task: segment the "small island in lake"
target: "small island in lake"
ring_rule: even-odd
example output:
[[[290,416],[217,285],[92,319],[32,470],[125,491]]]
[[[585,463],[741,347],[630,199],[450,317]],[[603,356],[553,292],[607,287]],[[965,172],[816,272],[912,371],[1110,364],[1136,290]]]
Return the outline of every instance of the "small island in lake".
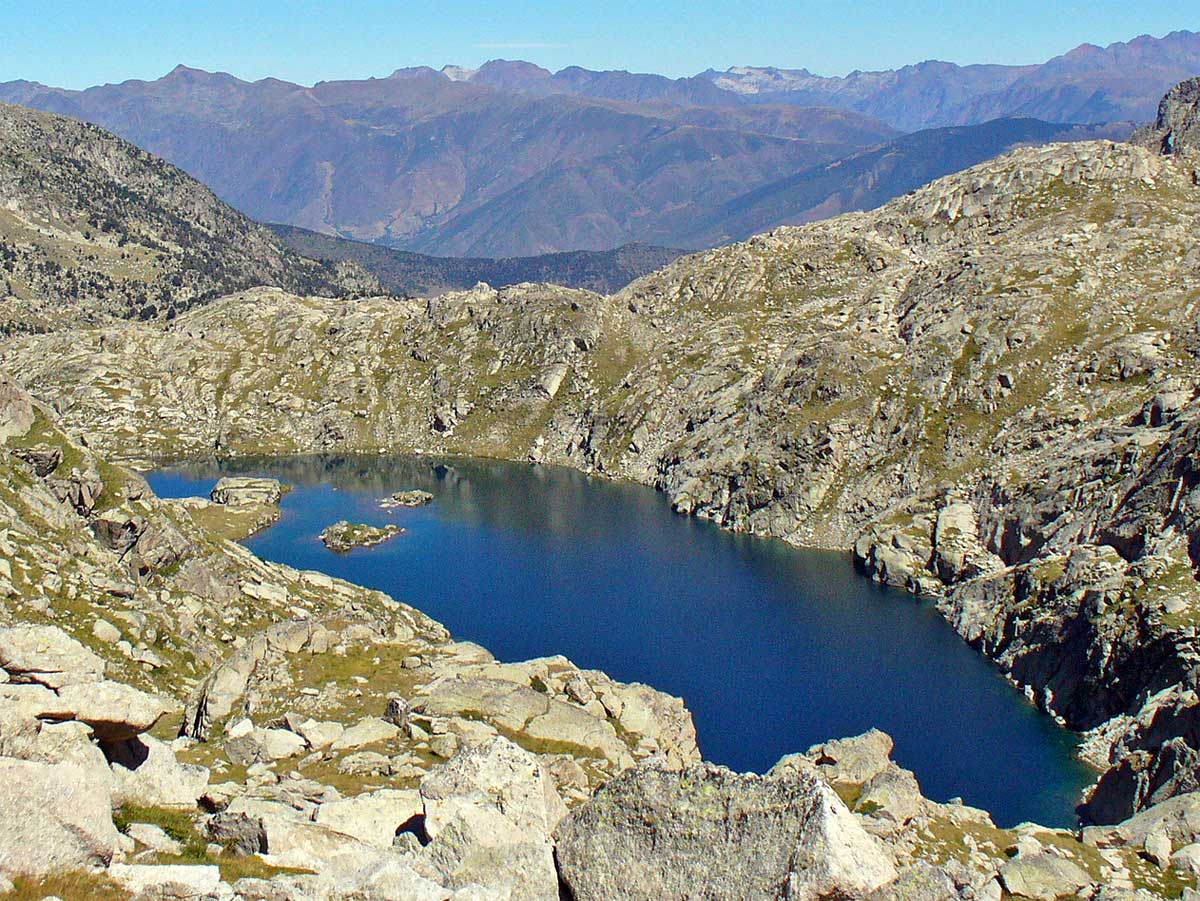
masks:
[[[325,546],[336,553],[345,553],[357,547],[370,547],[379,545],[402,533],[404,529],[390,524],[380,527],[350,522],[342,520],[322,530],[320,537]]]
[[[384,509],[392,509],[400,507],[417,507],[424,506],[432,502],[434,495],[422,490],[414,489],[395,493],[379,501],[379,506]]]

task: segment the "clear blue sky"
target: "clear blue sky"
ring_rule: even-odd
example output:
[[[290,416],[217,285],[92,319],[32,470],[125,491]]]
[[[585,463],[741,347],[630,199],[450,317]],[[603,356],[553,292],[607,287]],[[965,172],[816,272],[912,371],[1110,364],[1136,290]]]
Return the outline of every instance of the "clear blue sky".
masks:
[[[1158,36],[1177,29],[1200,30],[1200,4],[1195,0],[973,0],[907,3],[903,0],[694,2],[666,0],[636,3],[571,0],[385,2],[381,0],[335,3],[271,0],[126,0],[117,3],[104,0],[0,0],[0,81],[22,78],[73,88],[130,78],[158,78],[179,63],[253,79],[270,75],[306,84],[325,79],[384,75],[401,66],[457,64],[473,66],[492,58],[528,59],[555,70],[569,64],[681,75],[742,64],[806,67],[820,74],[843,74],[854,69],[888,68],[932,58],[957,62],[1039,62],[1084,42],[1104,44],[1146,33]]]

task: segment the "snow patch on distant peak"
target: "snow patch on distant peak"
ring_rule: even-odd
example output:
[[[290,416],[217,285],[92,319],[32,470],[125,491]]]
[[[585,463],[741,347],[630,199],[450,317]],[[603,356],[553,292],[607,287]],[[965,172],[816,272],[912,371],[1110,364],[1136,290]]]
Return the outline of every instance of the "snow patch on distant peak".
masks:
[[[479,69],[477,69],[454,65],[446,65],[441,70],[442,74],[452,81],[470,81]]]

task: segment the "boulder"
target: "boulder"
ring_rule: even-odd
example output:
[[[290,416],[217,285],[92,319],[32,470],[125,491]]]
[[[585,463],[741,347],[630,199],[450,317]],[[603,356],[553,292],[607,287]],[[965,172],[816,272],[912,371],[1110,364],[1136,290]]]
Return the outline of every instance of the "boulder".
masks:
[[[894,743],[889,735],[875,728],[859,736],[835,740],[811,747],[804,756],[815,765],[819,773],[832,785],[862,785],[885,771],[890,761]],[[789,758],[785,758],[777,766],[783,765]]]
[[[71,764],[50,764],[0,757],[0,872],[8,874],[24,873],[36,875],[108,865],[117,851],[121,837],[112,821],[112,797],[110,785],[103,780],[97,780],[90,770]]]
[[[15,683],[37,683],[56,689],[71,683],[99,682],[103,677],[106,666],[101,658],[57,627],[24,625],[0,629],[0,665]]]
[[[125,834],[142,846],[156,853],[168,855],[178,855],[184,850],[184,846],[179,842],[173,839],[159,826],[147,823],[130,823],[125,830]]]
[[[1008,894],[1036,901],[1052,901],[1057,898],[1074,895],[1094,882],[1085,870],[1074,863],[1048,852],[1031,854],[1020,854],[1003,865],[999,873],[1000,879]]]
[[[255,727],[249,719],[243,719],[232,725],[227,732],[224,747],[226,755],[232,762],[243,765],[268,762],[294,757],[302,753],[307,747],[305,740],[291,730]]]
[[[420,872],[451,888],[462,889],[473,884],[495,890],[513,901],[559,901],[559,882],[555,867],[553,847],[545,839],[532,836],[495,808],[477,806],[466,803],[454,808],[454,814],[443,822],[436,836],[424,850],[415,864]]]
[[[207,790],[209,770],[202,766],[178,762],[170,746],[147,734],[107,748],[116,784],[114,799],[119,804],[134,803],[145,806],[192,809]]]
[[[682,700],[643,684],[632,683],[624,685],[612,684],[601,706],[612,705],[619,710],[615,715],[622,731],[638,739],[640,745],[647,746],[675,767],[700,762],[701,756],[698,748],[694,723]],[[583,680],[577,678],[568,681],[568,692],[571,685]]]
[[[426,833],[433,839],[458,809],[465,805],[494,809],[533,839],[546,839],[567,812],[552,778],[543,768],[538,758],[501,736],[495,736],[484,744],[464,750],[447,763],[434,770],[421,781],[420,794],[424,804]]]
[[[1170,867],[1173,849],[1171,840],[1164,831],[1152,832],[1144,839],[1143,848],[1146,857],[1162,869]]]
[[[381,718],[373,717],[367,717],[360,720],[354,725],[344,730],[331,744],[333,750],[354,749],[381,742],[393,741],[402,731],[395,725]]]
[[[1148,838],[1157,833],[1163,833],[1177,847],[1200,841],[1200,793],[1188,793],[1166,800],[1120,823],[1121,834],[1130,845],[1144,847]]]
[[[105,743],[125,741],[150,730],[169,709],[161,700],[122,683],[106,681],[91,683],[74,683],[58,690],[59,700],[70,709],[70,718],[86,723],[94,730],[97,740]]]
[[[219,868],[211,865],[172,865],[114,864],[108,871],[107,875],[120,886],[133,895],[152,897],[156,899],[232,899],[233,891],[222,885]]]
[[[260,636],[235,652],[212,670],[208,676],[191,694],[185,706],[184,722],[180,734],[200,740],[207,740],[214,726],[231,714],[234,706],[245,694],[250,677],[267,652],[267,640]]]
[[[626,766],[634,762],[628,747],[619,737],[613,725],[607,720],[570,703],[549,697],[525,685],[502,678],[443,678],[426,687],[412,702],[412,712],[431,717],[460,717],[480,719],[501,731],[518,732],[533,740],[571,749],[586,756],[600,756],[618,766]]]
[[[6,704],[0,699],[0,755],[36,762],[56,764],[70,764],[90,773],[92,779],[112,784],[113,780],[103,753],[93,740],[92,730],[85,724],[73,721],[61,722],[44,722]],[[39,686],[9,687],[9,691],[25,689],[53,694]]]
[[[29,395],[9,380],[7,376],[0,374],[0,444],[5,443],[10,438],[25,436],[33,425],[35,418],[35,411]]]
[[[959,901],[962,897],[953,878],[943,869],[923,861],[918,861],[913,865],[904,870],[896,881],[881,888],[867,896],[866,901]],[[986,895],[975,894],[974,901],[986,901]]]
[[[457,894],[453,895],[436,882],[418,873],[410,863],[393,856],[381,855],[353,870],[338,875],[334,891],[330,893],[334,898],[351,898],[355,901],[393,901],[398,898],[407,901],[446,901],[450,898],[460,901]],[[502,901],[502,899],[487,896],[479,901]],[[285,901],[294,901],[289,894]]]
[[[1200,843],[1191,843],[1174,852],[1170,859],[1171,865],[1181,872],[1189,875],[1194,879],[1200,878]]]
[[[317,824],[357,838],[364,842],[384,848],[390,848],[400,830],[424,813],[419,791],[384,789],[350,798],[323,803],[317,810],[314,819]]]
[[[795,761],[765,776],[737,773],[706,763],[673,772],[652,761],[623,772],[600,789],[592,799],[569,814],[557,830],[557,854],[561,877],[577,901],[685,897],[701,884],[708,899],[861,897],[897,878],[894,864],[887,852],[861,825],[813,768]]]
[[[73,683],[53,691],[37,684],[0,684],[0,717],[53,722],[79,721],[91,727],[97,740],[103,743],[122,742],[150,729],[168,710],[161,700],[124,684],[108,681]]]
[[[315,750],[322,750],[331,746],[345,731],[345,727],[340,723],[333,721],[320,721],[310,718],[303,720],[296,718],[289,718],[288,723],[292,731],[301,736],[309,747]]]
[[[111,623],[103,619],[98,619],[93,623],[92,632],[93,636],[99,640],[107,644],[111,644],[115,643],[121,639],[121,633],[119,629]]]
[[[898,824],[904,824],[927,809],[928,803],[921,793],[920,786],[913,773],[889,762],[886,769],[872,778],[864,785],[854,806],[855,812],[881,819],[886,819]]]
[[[391,852],[334,829],[286,815],[268,813],[260,817],[264,859],[273,866],[303,869],[334,875],[348,874],[391,857]]]

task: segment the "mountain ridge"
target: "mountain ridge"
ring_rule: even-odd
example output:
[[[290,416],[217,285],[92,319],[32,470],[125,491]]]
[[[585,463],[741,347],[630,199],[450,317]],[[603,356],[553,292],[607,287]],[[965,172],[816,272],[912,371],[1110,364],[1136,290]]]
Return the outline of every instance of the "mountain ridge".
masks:
[[[736,111],[726,128],[720,111],[707,111],[704,124],[690,124],[686,111],[559,95],[535,97],[425,76],[357,82],[326,82],[309,89],[274,81],[242,82],[190,71],[153,82],[135,82],[76,93],[0,86],[0,98],[11,95],[47,111],[94,121],[171,160],[251,216],[442,255],[521,256],[559,250],[605,250],[637,237],[630,231],[641,220],[667,216],[659,202],[664,197],[703,206],[778,171],[830,159],[895,134],[893,129],[841,111]],[[565,166],[561,187],[570,199],[561,219],[520,233],[500,229],[488,245],[443,239],[438,230],[530,179],[541,177],[555,165]],[[615,191],[615,196],[575,196],[569,166],[582,160]],[[815,133],[817,140],[789,137],[801,131]]]

